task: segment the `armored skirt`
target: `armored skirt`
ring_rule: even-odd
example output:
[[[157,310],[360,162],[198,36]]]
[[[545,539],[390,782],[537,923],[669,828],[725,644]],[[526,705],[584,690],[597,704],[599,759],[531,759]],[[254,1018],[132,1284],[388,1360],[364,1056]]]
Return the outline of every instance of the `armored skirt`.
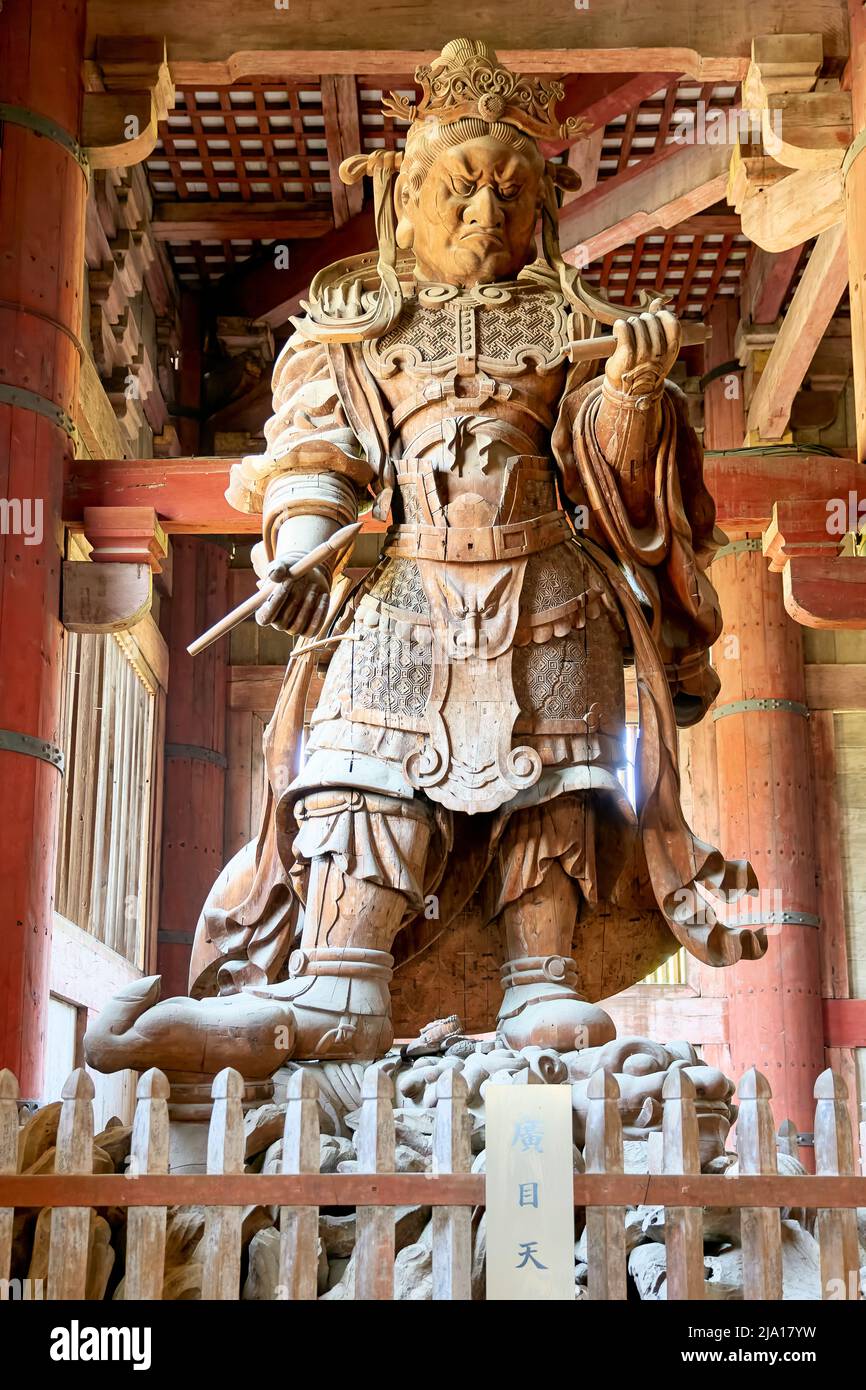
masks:
[[[628,972],[651,968],[677,948],[656,907],[641,848],[636,815],[623,786],[625,730],[624,657],[628,634],[619,603],[607,578],[580,543],[571,537],[517,560],[430,564],[393,554],[364,582],[327,672],[305,750],[304,766],[277,811],[288,833],[290,815],[298,827],[293,845],[296,884],[303,896],[304,865],[317,855],[334,854],[345,871],[399,890],[406,896],[409,934],[395,944],[396,959],[427,944],[481,887],[475,909],[488,921],[540,884],[553,860],[579,883],[584,910],[576,930],[603,941],[621,888],[630,928],[615,933]],[[433,831],[426,870],[413,877],[402,842],[415,818],[427,818]],[[602,997],[620,982],[615,960],[598,950],[581,955],[598,963],[598,978],[582,982],[590,997]],[[634,899],[636,881],[643,886],[640,903]]]

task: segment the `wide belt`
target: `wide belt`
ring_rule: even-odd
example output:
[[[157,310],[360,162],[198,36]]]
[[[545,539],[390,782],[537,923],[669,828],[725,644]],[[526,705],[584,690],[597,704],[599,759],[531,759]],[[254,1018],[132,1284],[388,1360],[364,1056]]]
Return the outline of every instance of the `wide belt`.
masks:
[[[521,558],[560,543],[571,535],[571,529],[563,512],[555,511],[525,521],[499,526],[469,528],[423,525],[401,525],[391,530],[384,551],[388,556],[460,562],[500,561],[511,558]]]

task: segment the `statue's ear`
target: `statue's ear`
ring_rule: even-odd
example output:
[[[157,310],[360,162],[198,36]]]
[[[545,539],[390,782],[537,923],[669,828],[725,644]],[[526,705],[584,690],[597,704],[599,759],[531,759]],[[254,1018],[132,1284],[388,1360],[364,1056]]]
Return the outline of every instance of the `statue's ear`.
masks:
[[[396,245],[402,250],[410,250],[414,243],[414,229],[411,221],[407,218],[399,218],[396,230]]]
[[[397,216],[396,237],[397,246],[403,250],[411,250],[414,240],[414,227],[409,211],[411,200],[411,189],[404,179],[398,179],[394,195],[395,208]]]
[[[577,191],[581,185],[581,179],[578,173],[565,164],[555,164],[546,160],[545,167],[545,173],[555,186],[564,191]]]

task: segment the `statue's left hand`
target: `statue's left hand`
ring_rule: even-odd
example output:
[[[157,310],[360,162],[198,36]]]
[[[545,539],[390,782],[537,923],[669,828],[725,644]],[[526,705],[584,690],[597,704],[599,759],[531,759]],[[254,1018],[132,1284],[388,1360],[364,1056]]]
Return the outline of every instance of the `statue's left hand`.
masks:
[[[678,355],[680,344],[680,324],[672,312],[653,305],[648,312],[615,322],[612,331],[618,345],[607,361],[605,371],[606,380],[614,390],[629,396],[651,396],[657,393]]]

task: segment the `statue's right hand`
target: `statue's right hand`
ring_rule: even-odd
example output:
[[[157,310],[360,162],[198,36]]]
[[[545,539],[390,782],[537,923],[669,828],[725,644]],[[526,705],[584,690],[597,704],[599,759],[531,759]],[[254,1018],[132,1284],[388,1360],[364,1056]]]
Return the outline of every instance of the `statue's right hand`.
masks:
[[[268,570],[268,578],[274,587],[256,613],[256,620],[261,626],[270,625],[297,636],[310,636],[318,633],[327,613],[331,587],[331,576],[326,566],[319,565],[301,576],[293,577],[289,574],[291,566],[301,557],[300,553],[281,556],[272,562]]]

